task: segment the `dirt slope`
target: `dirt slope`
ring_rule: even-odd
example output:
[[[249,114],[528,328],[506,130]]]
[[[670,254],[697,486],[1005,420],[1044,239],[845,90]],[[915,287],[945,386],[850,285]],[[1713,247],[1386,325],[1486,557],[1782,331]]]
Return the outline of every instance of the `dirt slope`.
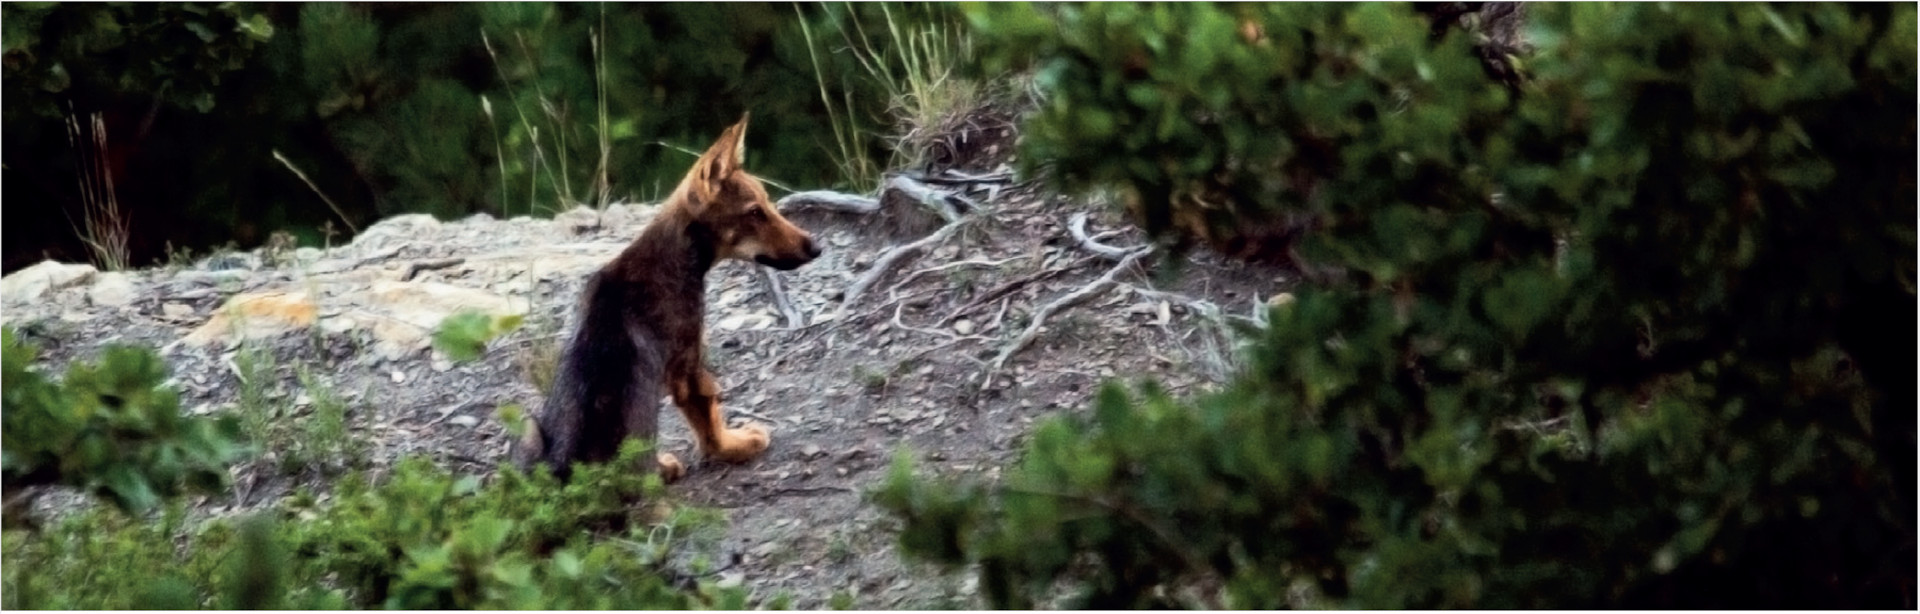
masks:
[[[802,608],[822,608],[842,590],[861,608],[979,607],[970,576],[937,576],[895,555],[890,519],[864,502],[862,492],[883,477],[894,450],[910,449],[927,468],[995,477],[1009,464],[1034,419],[1081,410],[1105,378],[1154,377],[1178,394],[1207,386],[1225,373],[1232,352],[1203,314],[1203,303],[1239,315],[1292,285],[1284,272],[1195,255],[1176,278],[1162,279],[1158,253],[1115,271],[1123,255],[1095,251],[1144,245],[1144,239],[1099,206],[1039,195],[1032,187],[990,182],[962,183],[980,209],[950,230],[909,199],[889,197],[880,213],[796,212],[790,217],[821,239],[828,251],[808,267],[776,275],[801,325],[796,327],[777,308],[760,269],[725,262],[709,276],[709,353],[731,417],[770,424],[774,445],[762,459],[741,466],[697,462],[671,491],[687,502],[726,510],[726,533],[687,546],[717,561],[720,581],[745,583],[761,600],[785,591]],[[366,445],[367,464],[377,473],[409,453],[424,455],[461,472],[490,473],[509,445],[493,413],[504,402],[539,407],[524,364],[567,332],[583,277],[635,236],[654,208],[616,204],[603,214],[579,209],[551,220],[474,218],[445,224],[414,215],[387,220],[343,247],[287,253],[224,254],[186,267],[94,276],[5,307],[0,316],[42,344],[55,364],[117,341],[164,347],[188,409],[231,412],[242,389],[231,340],[202,345],[180,342],[236,295],[283,292],[314,302],[316,319],[245,342],[273,355],[270,393],[302,412],[302,373],[348,401],[350,437]],[[498,341],[481,361],[455,365],[419,344],[419,324],[396,327],[414,338],[394,341],[395,321],[418,317],[367,302],[382,289],[485,292],[528,314],[529,326]],[[208,499],[201,506],[216,515],[269,505],[302,484],[323,489],[329,477],[320,469],[287,474],[250,466],[236,470],[237,496]],[[1045,305],[1091,286],[1098,290],[1049,314],[1027,345],[995,370],[995,362]],[[899,258],[848,305],[847,294],[897,247],[937,234],[915,257]],[[684,423],[663,406],[663,445],[685,458],[695,457]],[[1092,248],[1069,231],[1070,219],[1089,212]]]

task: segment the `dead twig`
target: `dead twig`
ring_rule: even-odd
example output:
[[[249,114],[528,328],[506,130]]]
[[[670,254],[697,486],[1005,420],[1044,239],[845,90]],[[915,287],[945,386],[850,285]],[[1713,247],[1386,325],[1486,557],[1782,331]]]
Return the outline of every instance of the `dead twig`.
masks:
[[[1011,172],[1002,171],[978,175],[971,175],[955,169],[947,169],[938,175],[914,175],[915,179],[926,183],[949,184],[1003,183],[1011,183],[1013,176]]]
[[[756,266],[760,276],[766,285],[766,291],[777,309],[787,321],[788,328],[798,328],[804,326],[806,322],[804,317],[787,296],[780,278],[768,267]]]
[[[788,495],[799,496],[814,496],[837,493],[855,493],[854,489],[837,486],[818,486],[816,487],[793,487],[774,489],[763,495],[762,498],[769,498]]]
[[[939,328],[919,328],[904,323],[901,318],[902,310],[908,303],[903,301],[895,304],[891,321],[892,325],[900,329],[938,336],[942,336],[956,339],[965,338],[975,338],[986,340],[986,337],[968,337]]]
[[[877,212],[881,206],[878,199],[864,196],[821,190],[794,192],[776,201],[776,207],[784,213],[808,209],[817,209],[856,214],[869,214]]]
[[[944,241],[952,236],[965,224],[964,220],[948,224],[932,234],[913,242],[895,247],[877,260],[869,271],[851,285],[846,291],[838,314],[835,319],[839,319],[882,277],[911,257],[917,255],[931,246]]]
[[[782,424],[786,424],[786,421],[770,417],[735,406],[727,409],[733,414],[777,425]]]
[[[339,206],[330,198],[309,178],[288,159],[276,149],[270,151],[272,156],[307,185],[317,196],[335,212],[354,234],[358,234],[358,229]]]
[[[1003,368],[1008,360],[1032,342],[1048,317],[1062,309],[1072,306],[1099,294],[1112,287],[1120,273],[1131,268],[1141,259],[1153,251],[1151,247],[1141,247],[1130,251],[1119,263],[1093,282],[1075,291],[1056,299],[1037,310],[1027,328],[997,356],[990,366],[980,388],[983,392],[993,383],[995,375]]]
[[[402,276],[401,281],[411,281],[418,273],[427,271],[440,270],[456,266],[465,262],[465,258],[448,258],[444,259],[414,262],[410,264]]]
[[[954,262],[920,270],[910,274],[889,288],[889,297],[897,297],[898,290],[925,274],[948,270],[964,266],[997,267],[1013,261],[1027,257],[1025,256],[1017,256],[997,261],[969,260]]]
[[[982,333],[997,329],[1004,321],[1004,317],[1009,310],[1011,298],[1009,297],[1002,300],[1000,309],[992,321],[986,326],[981,329]]]
[[[978,204],[963,196],[933,188],[904,175],[896,175],[888,179],[885,185],[886,189],[896,191],[928,208],[950,224],[958,221],[963,214],[979,209]]]
[[[914,351],[899,359],[902,363],[916,360],[930,353],[948,348],[964,341],[991,341],[992,338],[978,335],[970,336],[960,336],[956,335],[946,341]],[[966,354],[957,354],[961,358],[981,362]]]
[[[1089,215],[1085,212],[1081,212],[1074,215],[1069,222],[1069,232],[1083,249],[1106,258],[1115,260],[1125,258],[1132,252],[1128,249],[1106,245],[1098,242],[1099,237],[1107,236],[1106,232],[1099,236],[1088,236],[1085,226]]]
[[[1043,270],[1011,280],[983,293],[941,319],[936,325],[943,326],[961,317],[968,315],[974,310],[985,305],[990,305],[992,301],[1027,284],[1074,270],[1096,259],[1096,257],[1088,257],[1064,266]]]

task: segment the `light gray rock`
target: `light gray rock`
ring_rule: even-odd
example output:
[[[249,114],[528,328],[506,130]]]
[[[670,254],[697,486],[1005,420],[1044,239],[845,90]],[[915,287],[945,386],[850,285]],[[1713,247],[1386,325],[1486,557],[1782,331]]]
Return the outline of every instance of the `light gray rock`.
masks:
[[[89,301],[96,306],[119,307],[132,303],[137,295],[137,289],[131,276],[121,272],[107,272],[97,274],[93,283],[88,289],[87,294]]]
[[[86,264],[69,264],[48,260],[17,271],[0,279],[0,301],[9,304],[21,304],[39,299],[56,290],[74,286],[90,281],[97,272],[93,266]]]

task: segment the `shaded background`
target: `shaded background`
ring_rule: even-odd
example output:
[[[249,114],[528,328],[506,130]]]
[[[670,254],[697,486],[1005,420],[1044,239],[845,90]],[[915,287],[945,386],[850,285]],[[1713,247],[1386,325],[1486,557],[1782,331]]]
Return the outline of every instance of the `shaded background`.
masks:
[[[671,190],[697,150],[744,111],[754,112],[748,154],[756,172],[797,190],[848,184],[828,154],[834,135],[824,97],[853,111],[838,119],[861,128],[858,142],[872,156],[885,156],[888,97],[843,50],[847,37],[885,29],[840,30],[854,18],[873,20],[869,7],[759,3],[145,4],[8,3],[4,5],[4,265],[7,272],[43,259],[86,261],[90,255],[77,234],[85,213],[80,186],[84,164],[104,168],[131,227],[128,249],[134,267],[165,261],[170,250],[258,246],[275,230],[289,231],[305,246],[345,241],[353,229],[397,213],[535,215],[610,199],[649,200]],[[105,147],[76,146],[68,133],[68,117],[88,121],[97,112],[105,128]],[[927,19],[941,7],[896,7],[893,19]],[[608,139],[604,192],[599,183],[602,133]]]

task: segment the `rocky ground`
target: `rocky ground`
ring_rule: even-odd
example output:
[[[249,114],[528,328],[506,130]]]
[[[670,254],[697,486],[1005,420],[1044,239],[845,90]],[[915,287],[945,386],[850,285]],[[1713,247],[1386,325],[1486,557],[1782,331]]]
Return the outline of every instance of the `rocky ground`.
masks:
[[[742,466],[697,462],[671,492],[688,503],[725,510],[726,534],[705,544],[723,582],[743,582],[762,600],[784,591],[798,608],[821,608],[839,591],[864,608],[979,607],[970,575],[944,575],[896,556],[890,519],[864,501],[863,492],[881,479],[895,450],[910,450],[927,469],[995,478],[1011,461],[1034,419],[1082,409],[1105,379],[1153,377],[1179,395],[1216,383],[1229,369],[1232,352],[1218,325],[1289,289],[1292,277],[1281,271],[1194,255],[1171,277],[1160,254],[1135,254],[1145,239],[1102,206],[1047,196],[1001,179],[928,182],[970,199],[954,227],[910,198],[890,193],[871,214],[795,207],[789,215],[827,247],[822,258],[794,272],[772,273],[741,263],[722,263],[708,279],[709,354],[731,417],[770,424],[774,443],[766,455]],[[106,343],[136,343],[162,348],[189,412],[237,411],[245,394],[265,394],[288,418],[313,409],[317,397],[338,398],[347,406],[346,430],[361,458],[344,461],[379,473],[406,455],[423,455],[458,471],[487,474],[504,459],[509,440],[494,414],[502,403],[538,408],[541,366],[565,334],[583,279],[630,241],[655,210],[649,205],[612,205],[604,211],[577,209],[550,220],[473,218],[448,223],[413,214],[384,220],[343,246],[217,254],[190,264],[121,273],[97,272],[83,265],[43,264],[6,277],[0,318],[40,344],[51,364],[93,355]],[[455,364],[431,349],[428,335],[441,318],[462,309],[527,314],[527,326],[495,341],[481,361]],[[295,471],[273,470],[270,457],[236,469],[236,496],[207,499],[200,507],[216,515],[269,505],[301,486],[324,490],[331,475],[325,464]],[[688,459],[695,457],[685,424],[665,408],[662,445]],[[267,380],[247,382],[243,351],[265,357]],[[1072,221],[1087,213],[1087,230],[1076,238]]]

